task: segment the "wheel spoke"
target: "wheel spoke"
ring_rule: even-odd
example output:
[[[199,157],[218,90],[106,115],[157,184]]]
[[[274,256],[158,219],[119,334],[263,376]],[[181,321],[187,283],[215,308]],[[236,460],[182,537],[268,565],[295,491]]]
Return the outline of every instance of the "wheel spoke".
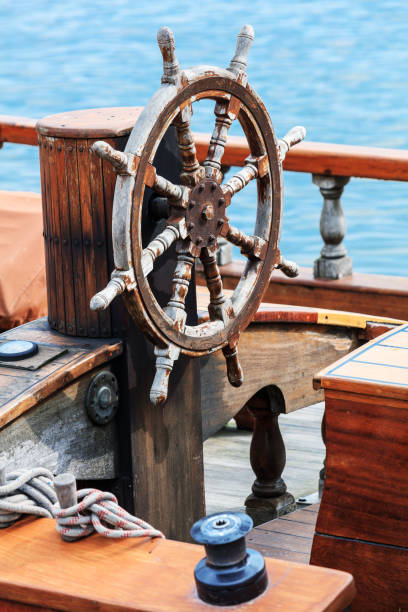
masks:
[[[250,181],[257,177],[263,177],[268,170],[268,163],[267,156],[264,155],[259,157],[248,157],[245,161],[245,166],[238,172],[234,175],[222,186],[224,193],[229,193],[231,197],[246,186]]]
[[[235,245],[241,248],[241,253],[250,259],[263,260],[266,252],[268,243],[264,240],[257,236],[250,236],[226,222],[221,232],[222,236]]]
[[[174,327],[179,331],[184,331],[185,323],[187,314],[185,308],[185,301],[188,291],[191,278],[192,270],[194,263],[194,257],[186,250],[180,247],[180,252],[178,253],[176,267],[173,275],[172,292],[170,299],[165,309],[166,314],[174,321]]]
[[[225,326],[226,326],[229,321],[234,318],[234,311],[230,299],[226,297],[224,293],[222,280],[216,260],[215,254],[209,253],[208,249],[204,248],[201,252],[200,257],[203,265],[206,282],[210,295],[210,303],[208,306],[208,310],[211,320],[222,320]]]
[[[183,199],[183,187],[175,184],[161,176],[157,174],[155,167],[149,163],[145,176],[145,184],[153,189],[158,194],[171,200],[172,206]]]
[[[190,103],[182,109],[176,117],[173,122],[176,128],[179,148],[182,161],[182,171],[180,175],[180,180],[181,184],[193,187],[205,176],[205,170],[200,165],[197,158],[195,145],[190,125],[192,113],[192,107]]]
[[[244,378],[242,368],[239,361],[238,354],[237,343],[232,343],[225,346],[222,350],[226,360],[228,380],[232,386],[237,387],[241,386],[243,382]]]
[[[145,278],[152,271],[155,260],[165,252],[176,240],[180,238],[180,231],[178,227],[174,225],[169,225],[160,233],[154,239],[142,252],[142,267]]]
[[[213,178],[219,182],[222,181],[221,162],[227,140],[228,132],[233,120],[237,117],[240,109],[240,101],[236,98],[231,96],[230,100],[219,100],[216,102],[214,112],[216,116],[215,125],[210,141],[207,157],[203,164],[208,177]]]

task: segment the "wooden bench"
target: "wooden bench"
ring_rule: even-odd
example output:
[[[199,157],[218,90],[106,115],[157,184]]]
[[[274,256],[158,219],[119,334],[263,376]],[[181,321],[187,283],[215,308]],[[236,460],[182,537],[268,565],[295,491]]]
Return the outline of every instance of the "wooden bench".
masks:
[[[315,386],[324,388],[326,404],[326,481],[317,522],[310,563],[349,571],[355,576],[357,588],[356,609],[386,611],[408,609],[408,339],[408,325],[404,325],[386,333],[320,372],[315,379]]]

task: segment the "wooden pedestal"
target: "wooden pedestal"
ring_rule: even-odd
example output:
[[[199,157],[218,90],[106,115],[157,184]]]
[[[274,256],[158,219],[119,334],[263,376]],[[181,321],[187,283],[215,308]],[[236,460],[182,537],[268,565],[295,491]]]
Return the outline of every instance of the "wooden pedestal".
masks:
[[[356,351],[318,375],[318,381],[325,390],[326,406],[326,444],[327,450],[325,486],[317,522],[310,563],[348,571],[354,575],[358,593],[352,610],[395,611],[408,609],[408,399],[408,326],[401,326]]]
[[[170,380],[168,401],[159,409],[152,406],[149,400],[149,391],[155,371],[153,347],[136,328],[121,299],[116,299],[110,308],[99,313],[89,310],[91,296],[106,286],[113,267],[111,231],[113,195],[116,177],[109,163],[100,160],[91,148],[96,140],[105,140],[122,151],[141,110],[137,107],[126,108],[96,109],[55,115],[41,120],[38,124],[42,189],[49,323],[52,328],[69,335],[99,337],[121,337],[125,343],[124,355],[118,369],[121,404],[119,414],[117,447],[119,462],[117,477],[122,489],[121,502],[173,539],[188,539],[191,524],[204,514],[204,505],[199,360],[179,359]],[[171,126],[161,141],[154,162],[159,174],[177,183],[181,166],[175,131]],[[176,262],[175,249],[169,249],[149,277],[154,293],[161,304],[164,296],[169,296],[172,277]],[[143,239],[148,243],[162,228],[164,220],[155,221],[149,213],[148,204],[153,192],[146,188],[142,225]],[[193,324],[196,314],[194,275],[186,302],[186,310]]]

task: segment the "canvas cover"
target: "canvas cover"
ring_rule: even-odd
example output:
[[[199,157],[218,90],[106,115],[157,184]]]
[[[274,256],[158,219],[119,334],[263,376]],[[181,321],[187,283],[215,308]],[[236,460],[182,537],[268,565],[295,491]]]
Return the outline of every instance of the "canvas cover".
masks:
[[[45,269],[41,197],[40,194],[24,192],[12,192],[0,191],[0,330],[2,331],[46,315],[47,307]]]

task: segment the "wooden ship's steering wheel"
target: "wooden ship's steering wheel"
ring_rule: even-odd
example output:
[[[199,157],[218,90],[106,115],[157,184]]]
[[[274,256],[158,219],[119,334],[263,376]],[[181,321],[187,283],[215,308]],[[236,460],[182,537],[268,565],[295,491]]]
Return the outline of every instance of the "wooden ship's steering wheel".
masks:
[[[284,156],[291,146],[304,138],[305,130],[301,127],[293,128],[282,140],[276,140],[272,124],[263,103],[247,82],[246,69],[247,56],[254,36],[252,27],[247,25],[239,33],[234,57],[227,70],[206,65],[181,71],[177,60],[172,32],[166,26],[158,31],[158,42],[163,58],[162,85],[144,109],[133,129],[124,152],[116,151],[108,144],[100,141],[94,144],[94,152],[111,162],[118,174],[114,198],[112,227],[115,268],[108,286],[91,299],[91,308],[95,310],[105,309],[116,295],[123,293],[127,307],[137,325],[155,345],[156,374],[150,393],[151,401],[156,405],[166,401],[169,377],[174,362],[181,353],[197,357],[222,349],[226,359],[228,378],[233,386],[242,385],[243,375],[238,359],[237,346],[240,333],[248,325],[259,306],[273,269],[280,266],[290,277],[297,274],[296,265],[282,259],[278,249],[280,232],[282,199],[281,167]],[[168,200],[170,212],[165,228],[146,248],[142,248],[141,223],[143,197],[146,185]],[[201,260],[210,296],[208,308],[209,320],[196,326],[186,325],[185,301],[196,256]],[[231,298],[226,297],[216,259],[219,236],[240,247],[248,260],[241,278]],[[208,98],[215,101],[215,123],[206,158],[202,165],[198,162],[190,123],[193,102]],[[248,236],[230,224],[227,213],[234,195],[256,177],[258,197],[254,233]],[[170,124],[175,125],[182,162],[179,184],[174,184],[157,174],[152,162],[160,142]],[[148,277],[155,261],[176,241],[177,260],[170,299],[164,308],[160,307],[149,285]],[[241,170],[224,184],[221,164],[229,128],[236,118],[240,123],[248,142],[250,154]]]

